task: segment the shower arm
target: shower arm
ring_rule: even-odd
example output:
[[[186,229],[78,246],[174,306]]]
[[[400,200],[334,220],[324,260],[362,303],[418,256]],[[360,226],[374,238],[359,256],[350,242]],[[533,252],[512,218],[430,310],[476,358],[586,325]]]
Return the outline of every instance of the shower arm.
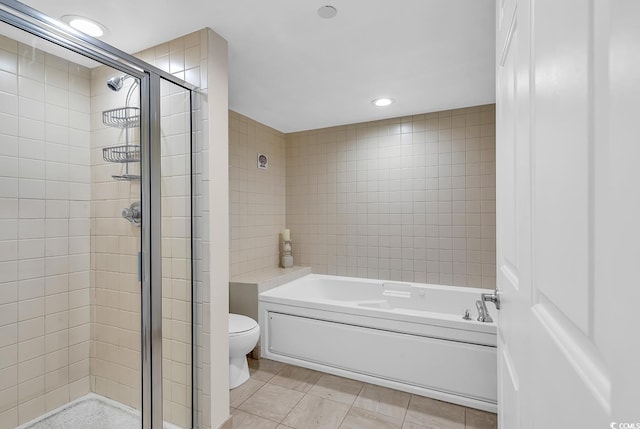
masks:
[[[129,107],[129,104],[132,96],[135,89],[139,86],[138,79],[135,79],[133,84],[130,87],[127,93],[127,94],[125,102],[125,107]],[[130,77],[132,76],[128,76],[126,77]]]

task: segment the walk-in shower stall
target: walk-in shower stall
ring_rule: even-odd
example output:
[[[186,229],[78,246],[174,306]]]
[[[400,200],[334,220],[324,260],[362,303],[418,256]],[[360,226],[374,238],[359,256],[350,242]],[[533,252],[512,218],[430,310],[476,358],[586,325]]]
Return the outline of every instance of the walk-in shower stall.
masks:
[[[18,2],[4,0],[0,2],[0,429],[27,428],[207,428],[202,416],[203,366],[201,348],[202,320],[206,307],[199,289],[205,267],[199,259],[200,218],[197,194],[204,192],[195,172],[199,161],[197,136],[198,88],[161,69],[69,28]]]

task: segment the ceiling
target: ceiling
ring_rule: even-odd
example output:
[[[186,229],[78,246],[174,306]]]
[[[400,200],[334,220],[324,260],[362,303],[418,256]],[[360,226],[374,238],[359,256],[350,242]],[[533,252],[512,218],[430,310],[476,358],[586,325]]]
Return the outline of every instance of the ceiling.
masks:
[[[229,105],[231,109],[283,132],[291,132],[495,102],[494,64],[495,0],[180,0],[113,0],[103,1],[71,0],[24,0],[27,4],[55,18],[70,14],[82,15],[97,20],[110,30],[104,41],[128,52],[133,53],[208,26],[229,41]],[[333,19],[319,18],[317,8],[329,3],[339,11]],[[397,102],[385,108],[375,107],[370,100],[381,96],[392,97]]]

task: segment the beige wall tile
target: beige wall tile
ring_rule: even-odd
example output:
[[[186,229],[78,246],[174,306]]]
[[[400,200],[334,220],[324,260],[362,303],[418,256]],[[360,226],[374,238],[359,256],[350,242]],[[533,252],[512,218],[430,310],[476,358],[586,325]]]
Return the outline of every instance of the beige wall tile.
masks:
[[[491,288],[495,285],[495,105],[487,105],[283,135],[235,112],[230,112],[230,187],[231,253],[230,268],[233,276],[277,266],[279,262],[278,233],[285,225],[291,229],[295,264],[311,266],[314,272],[351,276]],[[257,170],[255,155],[270,148],[270,170]],[[285,182],[286,196],[281,194]],[[283,137],[286,147],[280,148]]]
[[[139,183],[113,181],[111,174],[121,174],[122,166],[106,163],[102,158],[102,149],[107,146],[124,143],[123,134],[102,124],[102,110],[124,106],[126,90],[115,94],[107,89],[104,81],[118,72],[102,66],[92,71],[91,107],[92,111],[91,190],[91,212],[93,225],[91,265],[94,269],[91,274],[92,297],[81,290],[69,292],[69,306],[74,309],[82,309],[89,305],[92,324],[90,365],[92,385],[95,392],[134,407],[140,407],[140,285],[137,279],[137,253],[140,248],[140,229],[132,226],[120,216],[121,209],[140,198]],[[191,257],[190,226],[190,170],[188,112],[190,105],[185,93],[170,84],[164,84],[161,93],[162,162],[161,215],[162,219],[163,307],[164,414],[165,420],[185,428],[190,420],[191,386],[191,310],[191,269],[188,263]],[[145,60],[183,79],[187,68],[200,77],[200,31],[138,54]],[[86,359],[80,351],[70,354],[70,359],[78,362],[70,365],[70,377],[85,380]],[[138,129],[130,129],[130,141],[139,141]],[[73,341],[85,341],[82,332],[74,332]],[[74,313],[76,323],[81,323],[86,312]],[[138,172],[138,164],[129,164],[132,172]],[[199,196],[203,189],[197,188],[193,192]],[[201,426],[208,427],[203,420]]]
[[[3,153],[3,161],[10,161],[11,168],[3,168],[3,176],[11,175],[2,192],[9,193],[8,210],[4,215],[13,217],[0,224],[0,261],[3,273],[0,277],[1,333],[3,351],[13,350],[13,359],[6,359],[2,371],[12,368],[12,374],[2,374],[2,425],[11,421],[11,427],[32,419],[52,408],[69,401],[69,272],[89,272],[89,213],[81,207],[89,196],[90,184],[88,152],[90,147],[88,105],[90,85],[88,69],[20,43],[12,42],[16,48],[13,52],[3,51],[3,63],[8,62],[17,66],[10,70],[18,84],[11,92],[15,97],[3,100],[4,109],[12,109],[20,128],[3,127],[3,133],[13,134],[19,151]],[[74,289],[88,291],[89,284],[86,280],[81,286],[74,282]],[[74,222],[70,221],[72,203]]]
[[[46,411],[45,396],[43,395],[22,403],[18,407],[18,411],[19,423],[22,424],[27,422],[45,413]]]
[[[14,407],[0,413],[0,428],[5,429],[12,429],[19,425],[18,414],[18,407]]]
[[[491,288],[495,287],[495,135],[495,105],[487,105],[434,113],[286,134],[286,225],[291,229],[294,259],[297,264],[312,266],[312,272],[361,277]]]
[[[229,176],[230,198],[230,269],[232,277],[279,266],[279,233],[285,226],[285,213],[286,143],[284,134],[230,110],[229,115]],[[258,169],[257,156],[258,152],[268,155],[268,169]]]

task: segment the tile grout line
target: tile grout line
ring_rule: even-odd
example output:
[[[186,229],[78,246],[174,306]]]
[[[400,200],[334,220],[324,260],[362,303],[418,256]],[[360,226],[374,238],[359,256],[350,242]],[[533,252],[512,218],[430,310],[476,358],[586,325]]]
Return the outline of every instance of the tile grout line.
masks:
[[[324,399],[338,404],[347,405],[346,403],[332,399],[332,398],[323,397],[312,393],[310,391],[305,394],[307,394],[313,396],[317,398]],[[354,406],[355,401],[363,389],[365,383],[363,383],[363,385],[355,396],[353,402],[349,405],[349,409],[353,408]],[[317,383],[317,382],[312,386],[313,389]],[[339,393],[343,393],[345,392],[341,392]]]
[[[364,389],[366,384],[367,383],[362,382],[362,385],[357,395],[355,395],[355,397],[347,413],[338,427],[338,429],[340,429],[340,428],[346,419],[346,418],[354,407],[356,408],[360,408],[356,406],[355,405],[355,404],[358,398]]]
[[[351,409],[351,407],[350,407],[345,414],[336,427],[336,429],[340,429],[340,428],[344,422]]]
[[[464,428],[466,429],[467,427],[467,413],[468,409],[469,408],[465,407],[464,412]]]
[[[255,391],[239,404],[238,403],[238,407],[234,407],[237,409],[252,397],[260,390],[270,382],[284,367],[283,365],[283,367],[270,377],[268,381],[264,381],[257,379],[253,378],[250,373],[250,375],[249,379],[260,382],[264,384],[257,389]],[[252,415],[254,414],[250,413],[248,413]],[[239,411],[243,411],[245,410],[241,410]]]
[[[320,372],[322,374],[314,384],[310,387],[308,391],[304,392],[303,396],[294,406],[284,418],[280,424],[285,425],[283,423],[286,419],[297,406],[305,397],[310,396],[323,400],[327,400],[334,403],[339,404],[346,405],[344,403],[327,398],[322,397],[309,393],[318,383],[324,374]],[[337,429],[340,427],[346,418],[346,416],[349,412],[353,406],[353,402],[347,411],[347,412],[340,422],[336,428]],[[357,398],[364,387],[364,382],[363,385],[360,389],[354,400]],[[296,390],[295,388],[290,390]]]
[[[297,406],[307,395],[306,392],[296,403],[289,411],[281,421],[279,424],[284,425],[284,422],[291,413]],[[292,390],[296,390],[294,389],[289,389]],[[285,426],[287,426],[286,424]]]
[[[355,396],[347,411],[347,412],[340,422],[337,427],[337,429],[340,429],[352,409],[356,405],[354,405],[357,399],[364,388],[365,384],[366,383],[362,383],[362,385],[360,389],[356,395]]]
[[[264,384],[257,389],[250,395],[239,404],[237,405],[239,406],[235,407],[233,408],[239,409],[240,405],[241,406],[252,397],[268,383],[262,383]],[[258,381],[260,380],[257,380],[253,379],[253,380]]]
[[[251,412],[240,409],[240,407],[258,392],[268,384],[268,381],[266,382],[252,378],[250,374],[250,379],[254,380],[255,381],[263,382],[263,385],[259,388],[257,389],[237,406],[235,409],[257,417],[263,418],[271,421],[275,421],[262,416],[260,416]],[[277,373],[272,376],[269,380],[270,380],[277,375],[280,371],[280,369]]]
[[[283,418],[281,421],[278,421],[243,410],[239,410],[258,417],[277,423],[277,425],[282,425],[287,426],[283,422],[298,404],[306,395],[306,393],[302,392],[299,393],[304,393],[304,394],[289,411]],[[275,384],[269,383],[274,378],[289,365],[285,364],[281,369],[276,372],[273,376],[268,379],[270,380],[266,382],[243,402],[244,403],[251,397],[255,395],[256,393],[269,384],[283,388],[299,392],[299,391],[295,389],[286,388],[286,387]]]
[[[408,402],[403,416],[402,421],[400,424],[400,429],[402,429],[404,426],[408,412],[409,408],[411,404],[411,400],[412,400],[414,395],[412,394],[410,394],[409,402]]]

